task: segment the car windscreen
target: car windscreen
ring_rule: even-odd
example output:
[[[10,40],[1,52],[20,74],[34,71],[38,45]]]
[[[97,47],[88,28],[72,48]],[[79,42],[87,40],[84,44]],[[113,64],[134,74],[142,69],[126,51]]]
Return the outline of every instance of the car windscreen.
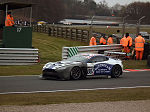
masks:
[[[79,56],[74,56],[70,58],[69,57],[66,61],[79,62],[86,62],[88,60],[85,56],[77,55]]]

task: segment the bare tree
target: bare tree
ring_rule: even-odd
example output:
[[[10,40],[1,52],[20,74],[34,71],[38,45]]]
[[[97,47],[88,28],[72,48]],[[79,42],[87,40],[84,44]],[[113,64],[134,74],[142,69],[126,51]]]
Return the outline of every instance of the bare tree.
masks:
[[[130,19],[135,20],[139,20],[142,16],[146,16],[145,17],[142,21],[142,23],[146,24],[150,24],[150,12],[149,14],[150,6],[150,2],[144,3],[146,2],[135,2],[133,3],[132,3],[127,6],[123,9],[123,13],[121,14],[126,15],[130,15],[129,18]]]

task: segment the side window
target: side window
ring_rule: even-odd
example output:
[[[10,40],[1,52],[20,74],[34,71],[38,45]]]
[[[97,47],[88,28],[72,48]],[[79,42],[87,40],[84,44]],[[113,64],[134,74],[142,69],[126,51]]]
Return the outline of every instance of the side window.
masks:
[[[92,58],[89,60],[89,63],[93,63],[106,61],[108,60],[108,58],[103,56],[96,56]]]

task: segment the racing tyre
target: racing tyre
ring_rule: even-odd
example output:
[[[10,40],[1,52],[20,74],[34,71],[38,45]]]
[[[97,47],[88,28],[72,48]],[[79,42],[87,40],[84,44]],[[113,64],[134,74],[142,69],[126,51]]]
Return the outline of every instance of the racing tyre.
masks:
[[[77,80],[81,78],[82,72],[80,68],[78,67],[73,67],[70,73],[71,79],[76,80]]]
[[[113,65],[111,76],[113,78],[118,78],[121,74],[122,76],[122,69],[120,65],[115,65],[114,67]]]

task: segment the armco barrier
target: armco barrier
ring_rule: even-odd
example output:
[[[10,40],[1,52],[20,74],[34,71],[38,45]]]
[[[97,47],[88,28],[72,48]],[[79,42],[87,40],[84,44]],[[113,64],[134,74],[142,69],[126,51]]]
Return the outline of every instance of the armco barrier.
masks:
[[[63,47],[62,52],[62,58],[63,60],[67,59],[67,58],[77,54],[80,53],[88,53],[86,52],[91,53],[96,53],[100,52],[104,53],[104,51],[121,51],[122,46],[119,44],[114,44],[112,45],[103,45],[89,46],[84,46],[70,47]]]
[[[104,53],[106,56],[110,56],[114,58],[125,59],[126,53],[122,52],[116,52],[112,50],[113,51],[104,51]]]
[[[38,49],[34,49],[22,48],[0,48],[0,65],[30,65],[35,64],[39,62]]]

